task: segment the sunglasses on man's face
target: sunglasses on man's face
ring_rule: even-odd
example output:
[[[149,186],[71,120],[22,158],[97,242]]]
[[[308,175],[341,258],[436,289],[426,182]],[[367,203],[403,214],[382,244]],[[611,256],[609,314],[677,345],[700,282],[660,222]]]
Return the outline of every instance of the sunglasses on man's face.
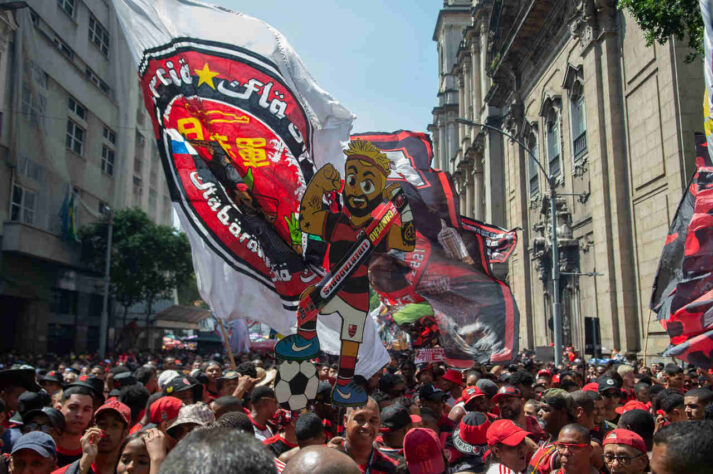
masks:
[[[622,466],[628,466],[632,460],[637,458],[643,455],[645,453],[642,453],[636,456],[618,456],[607,454],[603,456],[604,462],[607,464],[612,464],[616,461]]]
[[[574,453],[578,452],[588,446],[590,445],[586,443],[581,444],[569,443],[556,443],[556,449],[560,452],[564,452],[568,450]]]

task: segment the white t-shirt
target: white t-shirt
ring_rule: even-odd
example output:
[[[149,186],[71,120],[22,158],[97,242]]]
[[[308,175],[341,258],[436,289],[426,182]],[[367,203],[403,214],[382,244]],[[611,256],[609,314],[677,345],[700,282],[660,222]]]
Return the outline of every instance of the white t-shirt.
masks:
[[[499,463],[491,463],[488,468],[485,474],[518,474],[503,464]]]

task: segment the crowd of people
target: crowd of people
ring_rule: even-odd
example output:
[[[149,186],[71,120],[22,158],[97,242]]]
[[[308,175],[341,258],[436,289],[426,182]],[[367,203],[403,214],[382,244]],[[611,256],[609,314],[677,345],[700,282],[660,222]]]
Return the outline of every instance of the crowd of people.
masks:
[[[280,408],[273,389],[276,372],[273,358],[244,356],[234,366],[217,354],[203,357],[187,352],[176,356],[126,355],[111,359],[0,356],[0,397],[1,439],[0,473],[122,473],[388,473],[532,473],[693,474],[713,472],[713,376],[707,371],[670,364],[617,363],[590,365],[577,358],[560,367],[524,356],[510,366],[479,366],[460,371],[441,364],[415,365],[410,353],[393,353],[392,362],[368,379],[356,377],[370,395],[365,405],[340,410],[329,402],[337,367],[327,355],[315,361],[320,379],[316,399],[301,413]]]

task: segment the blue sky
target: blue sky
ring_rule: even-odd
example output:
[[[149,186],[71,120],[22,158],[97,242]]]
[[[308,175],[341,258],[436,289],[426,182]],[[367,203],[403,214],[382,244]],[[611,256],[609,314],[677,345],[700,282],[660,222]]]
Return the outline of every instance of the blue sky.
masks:
[[[281,31],[301,57],[317,82],[357,116],[352,132],[389,131],[404,129],[427,132],[426,127],[431,121],[431,110],[435,106],[438,80],[436,43],[431,40],[439,9],[443,3],[438,0],[339,0],[335,1],[317,0],[208,0],[216,4],[259,18]]]

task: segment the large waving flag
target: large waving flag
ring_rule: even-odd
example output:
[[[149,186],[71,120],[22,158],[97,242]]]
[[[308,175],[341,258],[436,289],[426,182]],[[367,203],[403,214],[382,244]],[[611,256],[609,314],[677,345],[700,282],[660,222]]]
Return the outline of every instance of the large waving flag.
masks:
[[[448,365],[470,367],[474,360],[481,363],[507,363],[517,356],[518,344],[519,312],[509,287],[494,277],[489,264],[506,262],[516,243],[516,233],[459,216],[458,202],[448,173],[431,168],[432,154],[431,142],[425,134],[405,131],[390,133],[370,133],[353,135],[352,139],[370,140],[390,158],[392,173],[389,179],[400,184],[408,199],[417,233],[416,247],[413,252],[392,252],[372,258],[369,268],[370,283],[385,302],[396,307],[426,301],[432,306],[440,332],[440,344],[444,348]]]
[[[319,281],[320,267],[307,262],[321,262],[325,244],[303,235],[298,226],[300,200],[316,169],[330,161],[341,169],[344,162],[343,145],[348,141],[353,115],[316,84],[295,52],[280,33],[262,21],[226,9],[189,0],[114,0],[122,28],[137,65],[145,105],[150,114],[175,209],[191,243],[200,292],[218,317],[230,320],[245,317],[265,323],[284,335],[295,331],[298,298],[307,286]],[[355,373],[368,377],[390,360],[379,340],[373,319],[368,319]],[[317,325],[323,351],[339,353],[339,318],[328,318]]]
[[[706,89],[704,96],[704,123],[705,137],[696,133],[696,170],[680,203],[668,232],[653,287],[650,306],[670,337],[670,345],[663,355],[675,357],[705,368],[713,368],[713,274],[711,270],[713,266],[713,169],[709,151],[713,145],[713,119],[711,115],[713,94],[713,6],[710,0],[700,0],[700,7],[704,25],[704,73]]]

